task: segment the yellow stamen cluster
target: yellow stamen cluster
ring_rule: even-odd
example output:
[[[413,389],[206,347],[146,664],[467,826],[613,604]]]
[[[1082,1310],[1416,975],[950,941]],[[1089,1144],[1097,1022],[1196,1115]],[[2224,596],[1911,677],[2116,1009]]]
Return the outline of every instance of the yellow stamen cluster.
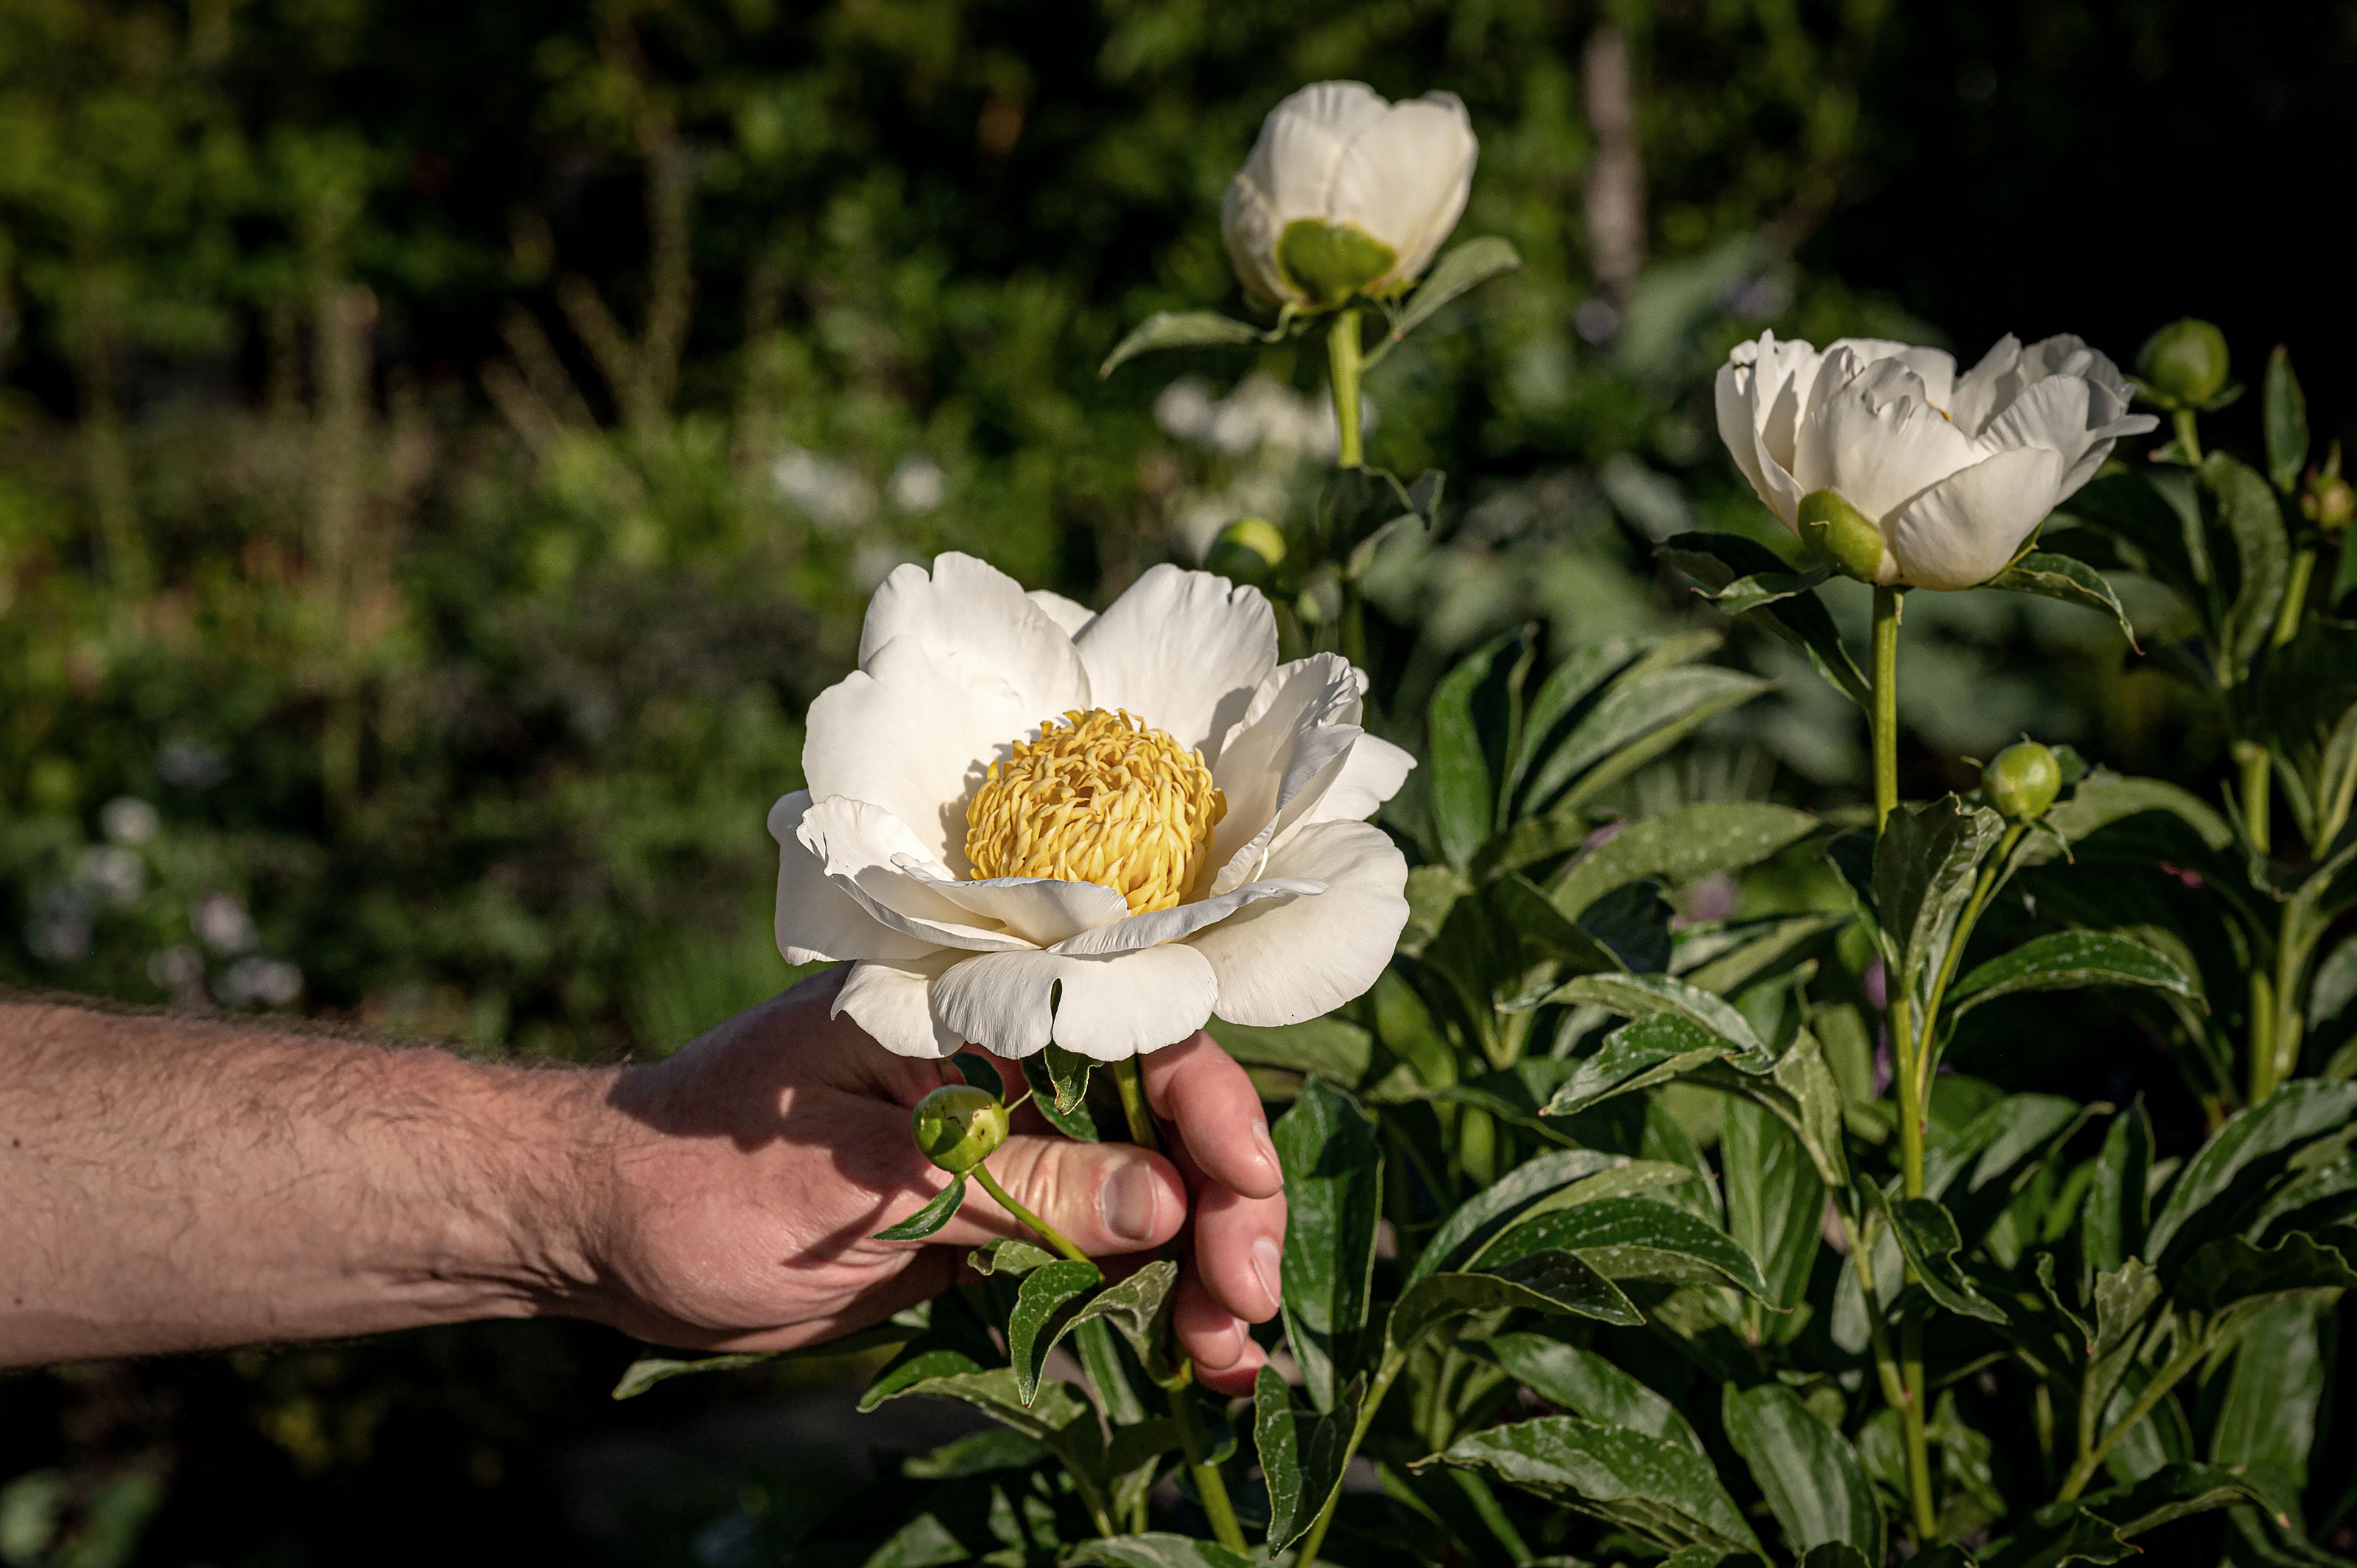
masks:
[[[1226,811],[1226,802],[1200,755],[1124,712],[1074,710],[1043,725],[1037,741],[1016,741],[1011,757],[993,765],[967,811],[966,854],[974,878],[1032,877],[1099,883],[1123,894],[1133,915],[1171,908],[1184,899],[1203,870],[1213,830]]]

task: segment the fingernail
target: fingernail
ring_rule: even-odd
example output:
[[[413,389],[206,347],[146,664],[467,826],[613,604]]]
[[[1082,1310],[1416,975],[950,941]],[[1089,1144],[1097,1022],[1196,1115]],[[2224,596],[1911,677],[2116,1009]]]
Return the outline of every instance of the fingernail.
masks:
[[[1143,1242],[1152,1239],[1157,1208],[1158,1186],[1150,1169],[1141,1161],[1132,1161],[1114,1172],[1105,1181],[1101,1198],[1103,1219],[1109,1231],[1119,1238]]]
[[[1264,1291],[1269,1312],[1273,1314],[1282,1304],[1282,1262],[1280,1250],[1275,1242],[1265,1236],[1254,1240],[1252,1250],[1254,1267]]]
[[[1265,1120],[1256,1120],[1253,1128],[1253,1139],[1259,1154],[1271,1174],[1281,1174],[1281,1167],[1272,1142],[1268,1127]]]

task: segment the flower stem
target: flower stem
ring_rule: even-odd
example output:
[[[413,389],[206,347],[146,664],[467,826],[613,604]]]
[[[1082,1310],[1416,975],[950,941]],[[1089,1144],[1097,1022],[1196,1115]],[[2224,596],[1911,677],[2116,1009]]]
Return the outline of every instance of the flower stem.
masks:
[[[1897,670],[1898,640],[1901,612],[1900,589],[1877,586],[1873,597],[1873,684],[1874,710],[1870,719],[1878,836],[1898,802],[1896,750],[1897,739]]]
[[[2058,1490],[2058,1501],[2078,1498],[2094,1471],[2114,1445],[2144,1421],[2181,1379],[2201,1363],[2212,1348],[2212,1336],[2190,1337],[2186,1348],[2155,1374],[2126,1414],[2099,1441],[2083,1450]]]
[[[2179,446],[2191,465],[2199,467],[2204,457],[2197,433],[2195,413],[2192,410],[2180,408],[2172,413],[2173,428]]]
[[[1338,311],[1329,328],[1328,341],[1332,397],[1338,426],[1339,463],[1343,468],[1362,467],[1360,401],[1361,358],[1359,310],[1352,308]]]
[[[1194,1402],[1192,1367],[1182,1363],[1183,1376],[1168,1392],[1172,1417],[1179,1432],[1181,1445],[1195,1488],[1220,1543],[1237,1552],[1249,1550],[1218,1466],[1209,1459],[1210,1450]],[[1160,1154],[1164,1146],[1134,1057],[1111,1063],[1133,1144]]]
[[[970,1172],[985,1192],[1019,1221],[1035,1231],[1057,1251],[1071,1261],[1093,1263],[1092,1260],[1044,1220],[1011,1196],[982,1165],[975,1165]]]
[[[1873,708],[1870,720],[1878,838],[1897,808],[1898,643],[1902,605],[1900,588],[1877,585],[1873,601]],[[1900,1122],[1903,1187],[1907,1197],[1921,1197],[1924,1186],[1923,1108],[1929,1079],[1919,1060],[1928,1041],[1930,1018],[1924,1019],[1926,1039],[1917,1040],[1911,1002],[1901,975],[1886,974],[1889,1016],[1895,1056],[1894,1092]],[[1929,1546],[1937,1525],[1925,1428],[1926,1383],[1922,1368],[1921,1316],[1910,1307],[1902,1318],[1897,1407],[1901,1421],[1913,1521],[1920,1546]]]
[[[2317,559],[2317,549],[2310,544],[2298,550],[2292,563],[2289,578],[2272,636],[2271,646],[2280,648],[2290,642],[2298,633],[2303,617]]]

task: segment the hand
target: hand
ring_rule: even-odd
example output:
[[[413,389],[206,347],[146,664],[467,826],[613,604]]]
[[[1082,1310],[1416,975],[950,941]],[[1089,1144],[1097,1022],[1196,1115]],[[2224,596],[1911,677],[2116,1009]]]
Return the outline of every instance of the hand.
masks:
[[[871,1234],[910,1215],[950,1180],[912,1146],[908,1112],[928,1091],[956,1076],[948,1063],[894,1057],[829,1009],[841,975],[831,971],[714,1029],[662,1063],[622,1072],[605,1099],[587,1254],[597,1283],[569,1308],[657,1343],[712,1349],[778,1349],[813,1344],[882,1319],[952,1284],[969,1249],[997,1237],[1033,1237],[974,1185],[957,1217],[925,1243],[876,1241]],[[1125,1144],[1083,1144],[1049,1133],[1028,1105],[987,1168],[1010,1194],[1094,1259],[1150,1252],[1193,1222],[1173,1307],[1174,1326],[1203,1384],[1218,1392],[1246,1392],[1265,1356],[1244,1326],[1276,1314],[1285,1210],[1281,1176],[1259,1102],[1247,1077],[1205,1034],[1142,1058],[1142,1079],[1175,1160]],[[1022,1064],[1000,1063],[1011,1094]]]

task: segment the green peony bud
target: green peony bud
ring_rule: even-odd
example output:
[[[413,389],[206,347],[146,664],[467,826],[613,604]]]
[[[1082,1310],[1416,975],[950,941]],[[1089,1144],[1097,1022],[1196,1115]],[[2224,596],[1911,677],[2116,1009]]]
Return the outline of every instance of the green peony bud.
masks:
[[[1277,242],[1275,260],[1281,276],[1308,296],[1312,308],[1324,309],[1337,307],[1388,273],[1398,258],[1395,251],[1352,222],[1329,222],[1306,218],[1287,223]]]
[[[994,1096],[978,1087],[953,1083],[935,1090],[920,1101],[910,1115],[915,1144],[930,1161],[946,1171],[962,1174],[977,1166],[1004,1143],[1010,1130],[1008,1110]]]
[[[2230,368],[2228,346],[2221,329],[2212,323],[2189,317],[2162,327],[2147,338],[2137,356],[2137,376],[2169,405],[2200,408],[2208,404],[2226,385]]]
[[[1261,517],[1247,517],[1228,524],[1218,534],[1205,560],[1205,570],[1239,583],[1266,589],[1287,553],[1284,534],[1275,524]]]
[[[1799,502],[1798,516],[1802,537],[1814,553],[1845,575],[1867,584],[1878,583],[1885,550],[1884,540],[1877,525],[1838,492],[1826,488],[1805,494]]]
[[[2337,441],[2330,446],[2329,458],[2321,467],[2311,465],[2306,476],[2299,501],[2302,513],[2330,538],[2339,536],[2357,512],[2357,492],[2341,472],[2341,448]]]
[[[2061,786],[2062,771],[2057,755],[2046,746],[2025,740],[2005,749],[1983,769],[1982,783],[1990,802],[2007,817],[2019,821],[2041,817],[2054,802]]]

